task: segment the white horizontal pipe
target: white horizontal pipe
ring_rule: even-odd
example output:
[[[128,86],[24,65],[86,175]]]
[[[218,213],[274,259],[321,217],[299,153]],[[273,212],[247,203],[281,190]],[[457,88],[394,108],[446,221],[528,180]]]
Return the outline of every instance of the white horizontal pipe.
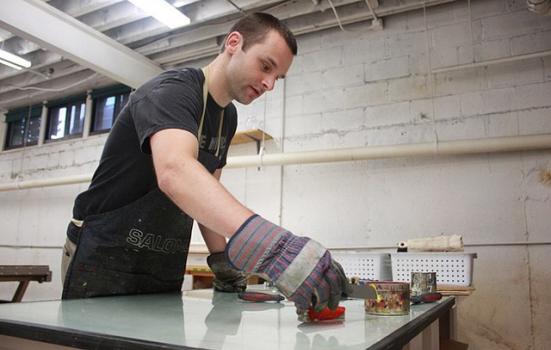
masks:
[[[431,70],[433,74],[441,73],[469,68],[473,68],[485,66],[512,62],[529,59],[543,57],[551,55],[551,50],[546,50],[548,51],[544,51],[533,53],[520,55],[509,57],[490,60],[479,62],[475,62],[467,64],[445,67]]]
[[[551,245],[551,241],[543,241],[521,242],[509,242],[505,242],[485,243],[478,243],[464,244],[464,247],[496,247],[519,246],[546,246]],[[387,244],[383,244],[379,246],[360,246],[352,247],[326,246],[326,248],[335,251],[353,251],[372,250],[379,249],[396,250],[398,247],[398,245]],[[195,244],[191,243],[189,250],[189,253],[194,254],[209,254],[209,250],[205,244]],[[409,250],[412,251],[417,252],[417,250]],[[1,244],[0,247],[4,247]]]
[[[372,159],[420,156],[437,156],[484,153],[532,150],[541,149],[551,149],[551,135],[544,135],[522,136],[463,140],[431,143],[410,144],[387,146],[371,146],[363,148],[355,148],[285,153],[235,157],[228,158],[226,168],[236,168],[260,166],[317,163],[329,162],[352,161]]]
[[[226,168],[237,168],[279,165],[319,163],[405,157],[436,156],[502,152],[551,149],[551,134],[545,135],[520,136],[451,141],[430,143],[410,144],[387,146],[372,146],[361,148],[355,148],[301,152],[290,152],[275,154],[264,154],[249,156],[228,157]],[[17,181],[12,183],[0,184],[0,192],[14,190],[89,182],[92,177],[91,173],[50,179],[43,179],[23,181]]]
[[[551,245],[551,241],[536,241],[532,242],[498,242],[478,243],[464,244],[464,247],[495,247],[518,246],[544,246]],[[371,246],[343,247],[327,247],[328,249],[338,251],[357,251],[362,250],[385,249],[397,249],[399,245],[393,245],[389,244],[391,245]],[[413,251],[417,252],[416,250]]]
[[[74,184],[81,183],[90,182],[92,178],[92,174],[82,174],[80,175],[76,175],[56,178],[48,179],[41,179],[22,181],[17,181],[10,183],[4,184],[0,184],[0,192],[5,191],[25,189],[40,187],[45,187],[61,185]]]
[[[464,247],[491,247],[514,246],[544,246],[551,245],[551,241],[535,241],[533,242],[506,242],[484,243],[480,243],[464,244]],[[362,250],[385,249],[398,249],[397,245],[382,245],[380,246],[368,246],[346,247],[327,247],[328,249],[338,251],[355,251]],[[18,245],[0,244],[0,249],[62,249],[64,246],[32,245]],[[195,243],[191,243],[189,249],[189,253],[196,254],[209,254],[209,250],[205,244]]]

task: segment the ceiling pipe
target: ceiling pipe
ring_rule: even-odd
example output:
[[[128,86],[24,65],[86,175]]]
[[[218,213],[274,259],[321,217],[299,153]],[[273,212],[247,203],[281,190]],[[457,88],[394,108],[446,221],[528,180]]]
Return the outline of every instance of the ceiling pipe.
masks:
[[[506,137],[450,141],[434,143],[428,143],[382,146],[372,146],[361,148],[355,148],[298,152],[290,152],[275,154],[261,154],[253,156],[228,157],[226,168],[235,168],[298,164],[305,164],[363,160],[388,158],[444,156],[485,153],[508,152],[551,149],[551,134],[539,135]],[[49,179],[42,179],[23,181],[18,180],[12,183],[0,184],[0,192],[7,191],[71,184],[91,182],[92,174],[85,174]]]

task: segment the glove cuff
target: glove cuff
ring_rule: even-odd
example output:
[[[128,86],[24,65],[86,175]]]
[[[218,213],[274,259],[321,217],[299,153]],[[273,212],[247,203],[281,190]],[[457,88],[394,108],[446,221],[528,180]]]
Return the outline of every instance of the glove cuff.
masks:
[[[329,255],[326,249],[317,242],[305,237],[299,237],[268,221],[259,216],[253,216],[232,237],[228,243],[226,249],[228,259],[236,268],[247,272],[260,274],[273,281],[283,294],[290,296],[294,294],[299,286],[305,282],[312,273],[320,277],[328,267],[323,264],[317,264],[325,255]]]

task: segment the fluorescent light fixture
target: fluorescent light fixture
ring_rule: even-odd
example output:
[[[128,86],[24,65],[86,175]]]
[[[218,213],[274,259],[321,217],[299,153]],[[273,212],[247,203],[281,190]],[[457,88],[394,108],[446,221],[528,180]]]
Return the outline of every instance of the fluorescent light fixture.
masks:
[[[17,70],[21,70],[23,68],[21,67],[16,65],[2,59],[0,59],[0,63],[15,69]]]
[[[4,64],[16,69],[27,68],[31,67],[31,62],[11,53],[8,52],[1,49],[0,50],[0,63]]]
[[[190,18],[186,16],[172,5],[163,0],[129,0],[130,2],[169,27],[173,29],[190,24]]]

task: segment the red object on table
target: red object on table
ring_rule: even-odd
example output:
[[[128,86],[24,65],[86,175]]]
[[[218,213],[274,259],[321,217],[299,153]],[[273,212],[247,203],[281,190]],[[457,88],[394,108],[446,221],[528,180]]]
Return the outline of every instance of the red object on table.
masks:
[[[314,311],[312,308],[308,309],[308,317],[309,317],[311,321],[324,321],[337,319],[345,315],[344,314],[346,309],[342,306],[338,306],[335,310],[332,310],[327,307],[326,307],[322,310],[319,312]]]

